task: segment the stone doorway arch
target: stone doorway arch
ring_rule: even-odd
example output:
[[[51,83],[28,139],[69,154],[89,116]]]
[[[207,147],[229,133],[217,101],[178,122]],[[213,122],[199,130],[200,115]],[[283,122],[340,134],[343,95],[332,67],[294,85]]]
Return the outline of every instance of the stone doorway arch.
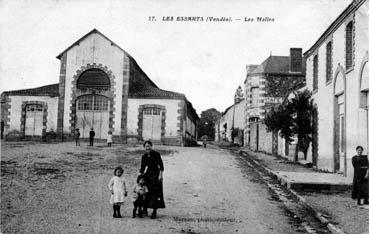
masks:
[[[339,63],[334,76],[333,85],[333,106],[334,104],[333,112],[334,116],[333,117],[334,121],[333,142],[334,161],[333,172],[342,172],[346,177],[347,171],[346,148],[346,102],[346,78],[344,69]]]

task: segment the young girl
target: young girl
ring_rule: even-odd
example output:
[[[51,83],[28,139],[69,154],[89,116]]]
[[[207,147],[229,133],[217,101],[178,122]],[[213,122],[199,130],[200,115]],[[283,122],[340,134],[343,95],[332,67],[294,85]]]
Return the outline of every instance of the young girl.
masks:
[[[123,203],[124,201],[124,197],[128,196],[127,195],[126,184],[124,177],[122,177],[124,170],[120,167],[116,167],[114,171],[114,176],[110,181],[108,187],[112,195],[111,194],[110,202],[113,206],[114,213],[113,216],[115,218],[120,218],[122,217],[120,213],[120,207]]]
[[[135,218],[137,209],[138,207],[138,217],[142,218],[143,216],[142,212],[145,204],[145,198],[146,194],[148,191],[147,187],[145,185],[144,175],[139,175],[137,178],[137,183],[134,187],[133,192],[133,197],[134,201],[133,202],[134,206],[133,213],[133,218]]]
[[[108,131],[107,142],[108,146],[111,147],[112,143],[112,132],[110,131]]]

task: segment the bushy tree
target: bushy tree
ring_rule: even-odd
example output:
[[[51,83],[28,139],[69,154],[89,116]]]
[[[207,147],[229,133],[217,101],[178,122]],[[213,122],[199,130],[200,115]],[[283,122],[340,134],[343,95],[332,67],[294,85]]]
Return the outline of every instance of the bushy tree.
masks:
[[[202,112],[201,111],[201,115],[199,123],[199,129],[198,134],[200,138],[203,136],[207,135],[208,137],[208,139],[214,139],[215,133],[215,124],[217,120],[221,117],[221,113],[214,108],[211,108]]]
[[[309,146],[312,139],[312,134],[313,130],[312,123],[312,118],[314,109],[311,91],[305,90],[301,92],[295,92],[295,96],[290,100],[288,100],[277,108],[273,108],[268,112],[264,121],[267,127],[268,131],[278,132],[279,130],[281,136],[285,139],[287,143],[291,142],[293,136],[297,136],[297,142],[294,161],[298,161],[298,152],[301,151],[304,153],[304,158],[306,159]]]
[[[304,157],[306,160],[309,146],[312,139],[313,125],[312,127],[313,121],[313,113],[314,107],[312,98],[312,94],[309,90],[304,90],[304,91],[296,93],[295,97],[291,100],[289,104],[289,108],[294,112],[294,118],[293,131],[297,137],[297,144],[295,154],[295,161],[299,160],[298,159],[298,152],[301,151],[304,153]]]
[[[274,107],[268,112],[267,113],[264,122],[266,125],[268,131],[275,132],[279,132],[280,136],[285,139],[287,143],[290,143],[293,139],[294,134],[292,126],[293,126],[293,114],[288,106],[288,104],[283,104],[285,105],[279,105],[278,107]]]

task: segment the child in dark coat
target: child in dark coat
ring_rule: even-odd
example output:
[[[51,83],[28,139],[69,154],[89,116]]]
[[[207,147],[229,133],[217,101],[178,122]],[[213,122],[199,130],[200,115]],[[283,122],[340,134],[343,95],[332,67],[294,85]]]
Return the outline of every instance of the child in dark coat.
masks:
[[[134,203],[133,216],[131,217],[135,218],[137,209],[138,209],[138,217],[142,218],[143,217],[143,213],[142,212],[145,205],[145,197],[148,192],[148,188],[145,185],[144,175],[139,175],[137,178],[137,183],[134,187],[133,192],[133,205]]]

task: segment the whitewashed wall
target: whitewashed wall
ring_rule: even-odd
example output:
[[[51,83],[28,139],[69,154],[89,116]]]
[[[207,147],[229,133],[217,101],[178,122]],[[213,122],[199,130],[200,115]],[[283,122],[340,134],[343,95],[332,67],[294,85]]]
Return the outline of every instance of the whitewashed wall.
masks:
[[[179,129],[176,123],[179,123],[177,118],[181,115],[178,114],[180,100],[170,99],[128,99],[127,124],[127,135],[137,135],[138,123],[138,110],[140,105],[151,104],[161,105],[165,106],[166,110],[166,117],[165,124],[166,122],[165,131],[165,137],[176,137]]]
[[[12,96],[11,94],[10,99],[11,99],[10,116],[9,131],[14,131],[12,130],[20,131],[21,121],[22,103],[25,101],[39,101],[47,103],[48,107],[47,124],[46,128],[47,127],[46,131],[50,131],[52,128],[55,132],[56,131],[57,123],[57,115],[58,101],[58,97],[40,96]]]
[[[231,129],[233,125],[233,120],[234,122],[234,128],[244,129],[245,119],[245,110],[246,106],[245,104],[246,100],[242,100],[242,101],[236,104],[229,108],[225,114],[221,117],[220,122],[220,133],[224,132],[223,124],[227,123],[227,137],[228,141],[232,141]]]
[[[359,71],[361,63],[369,48],[369,36],[368,23],[369,19],[368,15],[369,3],[367,0],[355,13],[355,16],[349,16],[347,19],[331,36],[333,43],[333,65],[332,69],[333,77],[332,81],[327,83],[325,71],[326,71],[326,44],[329,40],[329,37],[317,50],[319,59],[318,90],[313,93],[314,100],[318,107],[318,168],[333,171],[334,167],[334,134],[333,130],[334,126],[334,97],[333,93],[334,85],[334,75],[341,64],[345,69],[345,30],[346,24],[349,20],[354,18],[355,35],[354,40],[354,68],[351,72],[345,70],[346,82],[346,146],[347,174],[351,177],[353,173],[353,169],[351,163],[351,158],[356,154],[355,149],[357,145],[363,145],[366,153],[369,146],[366,144],[366,124],[363,110],[359,108],[359,80],[360,76]],[[314,53],[307,58],[306,71],[306,82],[308,90],[313,90],[313,61]]]
[[[121,111],[122,99],[117,97],[122,97],[123,75],[123,64],[124,52],[117,47],[111,44],[111,42],[99,34],[93,33],[88,36],[78,44],[67,51],[66,74],[64,111],[64,131],[69,132],[70,109],[72,94],[71,84],[73,77],[80,68],[89,64],[94,64],[92,63],[101,64],[106,67],[112,72],[115,77],[116,87],[115,96],[116,94],[115,103],[115,116],[113,128],[114,128],[114,135],[119,135],[121,126]]]

